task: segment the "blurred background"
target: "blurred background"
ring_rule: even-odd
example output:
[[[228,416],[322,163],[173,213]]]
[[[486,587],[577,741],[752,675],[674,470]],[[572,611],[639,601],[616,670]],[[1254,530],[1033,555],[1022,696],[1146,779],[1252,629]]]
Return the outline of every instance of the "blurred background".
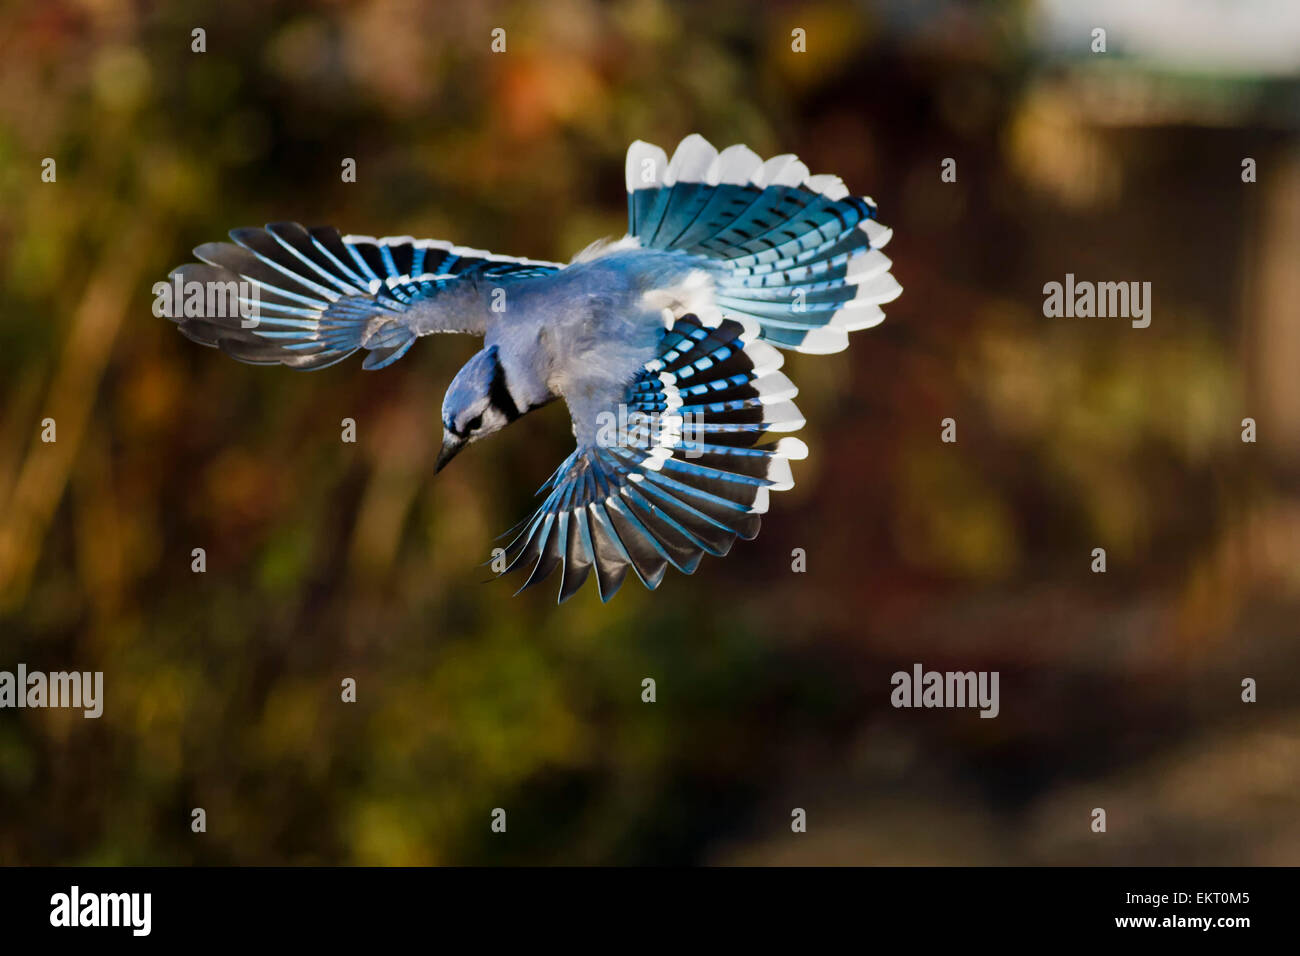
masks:
[[[672,4],[664,1],[192,3],[49,0],[0,10],[0,669],[104,671],[104,717],[63,710],[0,711],[0,863],[192,864],[769,863],[1298,864],[1300,847],[1300,8],[1282,1]],[[573,445],[559,402],[432,476],[443,388],[478,345],[467,337],[429,339],[383,373],[362,373],[359,359],[314,374],[244,366],[188,342],[152,311],[151,285],[229,228],[289,218],[369,235],[416,234],[527,257],[566,260],[594,238],[624,233],[623,151],[638,137],[670,148],[690,131],[770,155],[789,151],[877,200],[904,295],[838,356],[790,356],[812,452],[754,540],[649,594],[633,580],[604,607],[591,586],[557,609],[557,579],[512,600],[517,581],[484,583],[491,539],[536,507],[532,494]],[[890,675],[917,662],[935,670],[999,670],[1002,714],[890,708]],[[1043,285],[1069,272],[1084,280],[1152,282],[1152,323],[1043,317]],[[489,832],[492,808],[508,810],[508,834]],[[1259,681],[1259,703],[1241,703],[1243,678]],[[792,808],[808,811],[808,833],[790,833]],[[1090,832],[1092,808],[1108,810],[1108,833]],[[957,420],[958,443],[939,442],[944,417]],[[356,419],[358,442],[340,442],[342,418]],[[207,810],[207,833],[190,832],[193,807]],[[345,677],[358,681],[357,703],[339,702]],[[644,677],[657,680],[657,704],[641,703]],[[1090,572],[1095,547],[1107,549],[1107,573]],[[1242,443],[1242,418],[1257,421],[1258,442]],[[956,159],[957,182],[940,182],[943,159]],[[340,182],[345,157],[357,160],[357,182]],[[45,417],[57,421],[57,443],[40,441]],[[792,573],[792,549],[806,549],[807,572]]]

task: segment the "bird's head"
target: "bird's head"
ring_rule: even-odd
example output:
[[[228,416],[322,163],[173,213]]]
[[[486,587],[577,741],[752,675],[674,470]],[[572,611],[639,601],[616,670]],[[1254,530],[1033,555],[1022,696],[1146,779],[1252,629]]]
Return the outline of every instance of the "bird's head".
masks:
[[[493,345],[478,352],[457,372],[446,393],[442,407],[443,441],[434,472],[440,471],[465,446],[499,430],[519,417],[521,413],[511,393],[504,368],[501,363],[497,346]]]

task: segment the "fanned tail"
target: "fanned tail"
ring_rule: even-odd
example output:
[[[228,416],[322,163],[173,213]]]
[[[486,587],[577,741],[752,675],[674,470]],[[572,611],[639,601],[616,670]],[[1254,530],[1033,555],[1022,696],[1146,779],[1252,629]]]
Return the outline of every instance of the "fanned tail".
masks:
[[[902,288],[889,272],[891,261],[880,251],[893,233],[876,221],[876,206],[870,199],[852,197],[839,177],[812,174],[794,155],[783,155],[764,161],[745,146],[731,146],[720,153],[699,135],[685,138],[670,161],[660,148],[638,141],[629,148],[627,160],[629,231],[645,247],[679,251],[719,262],[717,304],[724,314],[752,319],[760,325],[763,339],[779,347],[819,354],[839,351],[848,346],[848,332],[872,327],[884,319],[880,305],[898,297]]]

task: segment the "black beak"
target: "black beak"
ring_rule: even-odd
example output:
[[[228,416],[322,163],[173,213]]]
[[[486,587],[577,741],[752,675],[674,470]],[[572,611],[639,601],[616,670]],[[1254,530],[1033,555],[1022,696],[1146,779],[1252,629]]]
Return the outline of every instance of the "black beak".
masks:
[[[444,430],[443,442],[435,466],[435,474],[439,473],[451,459],[455,457],[466,444],[465,440],[459,438]]]

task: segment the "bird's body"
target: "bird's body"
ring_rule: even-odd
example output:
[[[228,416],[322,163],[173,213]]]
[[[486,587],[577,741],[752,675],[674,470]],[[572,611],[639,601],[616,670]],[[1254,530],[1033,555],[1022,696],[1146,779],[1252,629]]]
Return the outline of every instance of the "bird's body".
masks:
[[[651,589],[670,565],[691,573],[704,553],[725,554],[736,537],[754,537],[770,491],[793,486],[788,461],[807,454],[797,438],[761,443],[768,432],[792,431],[803,425],[777,348],[817,353],[844,349],[849,331],[874,325],[884,316],[878,306],[901,292],[879,247],[889,238],[869,200],[851,198],[837,177],[813,176],[791,155],[763,161],[742,145],[719,152],[695,135],[682,142],[671,161],[657,147],[635,142],[628,153],[629,234],[615,243],[595,243],[567,265],[498,256],[433,240],[356,238],[285,223],[231,232],[236,244],[207,244],[194,250],[203,262],[175,270],[186,281],[251,284],[257,294],[254,323],[209,313],[175,318],[187,336],[248,362],[317,369],[367,349],[366,368],[382,368],[400,358],[418,337],[443,331],[482,335],[485,346],[457,373],[444,399],[441,467],[462,448],[557,398],[569,407],[577,447],[546,484],[547,500],[506,550],[510,567],[532,568],[526,586],[562,568],[561,599],[569,597],[594,569],[603,599],[616,592],[629,568]]]
[[[662,308],[654,305],[656,293],[669,294],[698,268],[682,253],[609,248],[550,275],[509,280],[497,287],[503,291],[505,307],[497,313],[488,309],[484,347],[497,346],[512,396],[524,402],[519,407],[536,407],[554,398],[564,398],[573,416],[577,438],[594,437],[595,415],[617,402],[625,385],[654,354],[663,325]]]

